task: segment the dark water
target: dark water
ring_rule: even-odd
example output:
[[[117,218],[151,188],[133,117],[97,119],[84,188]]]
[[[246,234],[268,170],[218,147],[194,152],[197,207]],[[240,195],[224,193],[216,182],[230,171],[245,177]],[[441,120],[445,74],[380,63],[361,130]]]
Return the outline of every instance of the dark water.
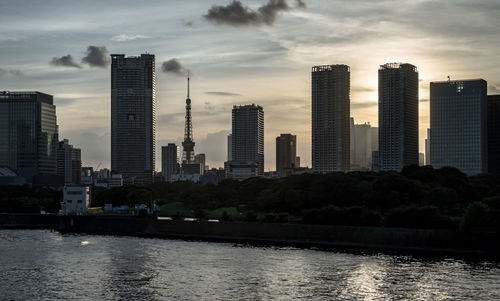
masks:
[[[493,262],[469,262],[452,259],[426,260],[403,256],[375,255],[361,255],[289,248],[253,247],[221,243],[215,243],[105,236],[67,235],[41,230],[0,230],[0,300],[293,300],[297,299],[310,300],[500,300],[500,264]]]

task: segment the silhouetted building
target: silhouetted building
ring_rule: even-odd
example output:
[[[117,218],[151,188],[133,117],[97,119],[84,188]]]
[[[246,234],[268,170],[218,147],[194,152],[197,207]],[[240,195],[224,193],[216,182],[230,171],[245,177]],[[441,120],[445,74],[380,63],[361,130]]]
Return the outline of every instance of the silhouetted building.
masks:
[[[155,73],[155,56],[151,54],[143,54],[139,57],[127,57],[123,54],[112,54],[111,75],[111,168],[113,172],[122,173],[125,183],[152,183],[155,166],[155,93],[156,88]]]
[[[63,139],[65,140],[60,141],[58,146],[57,153],[57,175],[64,177],[64,185],[75,185],[80,184],[81,180],[81,150],[70,145],[68,139]]]
[[[34,176],[39,175],[56,175],[56,168],[58,137],[58,130],[56,116],[56,108],[53,102],[53,96],[38,92],[14,92],[4,91],[0,93],[0,166],[6,166],[13,170],[18,174],[26,178],[28,182],[33,182]]]
[[[430,160],[430,130],[428,127],[427,132],[427,138],[425,140],[425,165],[431,165]]]
[[[179,149],[177,145],[173,143],[170,143],[166,146],[162,146],[162,173],[164,180],[168,182],[171,181],[171,175],[179,173]]]
[[[280,134],[280,136],[276,138],[276,171],[279,177],[285,177],[291,174],[294,168],[299,167],[296,164],[296,136],[289,134]]]
[[[202,173],[203,174],[206,168],[206,155],[203,153],[202,153],[194,156],[194,161],[193,163],[199,164],[201,165],[201,169]]]
[[[466,80],[435,82],[430,82],[430,151],[431,165],[435,168],[447,166],[458,168],[463,172],[470,175],[487,172],[487,82],[481,79],[476,80]]]
[[[366,124],[355,124],[353,128],[354,148],[352,152],[351,151],[352,156],[351,160],[353,162],[350,170],[357,170],[364,171],[371,170],[372,166],[372,152],[376,149],[373,149],[372,136],[372,129],[370,124],[364,123]]]
[[[404,166],[419,164],[418,145],[418,73],[417,68],[410,64],[390,63],[389,64],[381,65],[378,72],[379,77],[379,166],[381,171],[386,171],[390,170],[401,171]]]
[[[487,128],[488,136],[488,172],[491,173],[500,174],[500,95],[488,95],[488,130]]]
[[[195,144],[193,134],[192,124],[191,109],[191,100],[189,95],[190,91],[190,85],[189,87],[190,79],[188,74],[187,83],[187,94],[185,110],[186,110],[185,115],[185,121],[184,140],[182,144],[183,149],[182,164],[189,164],[193,163],[194,159],[194,148]]]
[[[262,107],[254,104],[250,105],[234,106],[232,112],[232,160],[229,165],[229,177],[236,179],[244,179],[255,176],[263,176],[264,172],[264,112]]]
[[[227,137],[227,161],[231,161],[232,159],[232,134],[229,134]]]
[[[350,67],[346,65],[324,65],[312,67],[312,167],[314,172],[319,172],[323,173],[337,171],[348,171],[350,168],[350,100]]]

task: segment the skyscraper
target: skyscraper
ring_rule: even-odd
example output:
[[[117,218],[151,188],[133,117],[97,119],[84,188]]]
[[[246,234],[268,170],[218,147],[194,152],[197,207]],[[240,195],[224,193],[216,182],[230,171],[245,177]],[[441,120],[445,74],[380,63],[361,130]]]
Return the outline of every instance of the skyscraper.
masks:
[[[312,67],[312,167],[314,172],[319,172],[348,171],[350,167],[350,69],[348,65],[324,65]]]
[[[447,166],[455,167],[470,175],[487,172],[487,82],[481,79],[476,80],[466,80],[435,82],[430,82],[430,153],[431,165],[436,168]]]
[[[123,54],[112,54],[111,75],[111,168],[113,172],[118,172],[123,175],[125,183],[152,183],[155,166],[155,92],[156,87],[155,76],[155,56],[151,54],[142,54],[138,57],[127,57]]]
[[[355,124],[353,132],[354,144],[354,149],[352,153],[353,157],[351,161],[353,162],[352,166],[352,170],[370,170],[372,166],[372,161],[371,163],[373,149],[372,146],[372,129],[370,124],[364,123],[366,124]]]
[[[379,79],[379,166],[381,171],[386,171],[390,170],[401,171],[404,166],[419,165],[418,144],[418,72],[416,67],[410,64],[394,63],[381,65],[378,72]]]
[[[25,177],[30,181],[33,176],[39,174],[56,174],[56,168],[58,137],[58,130],[56,116],[56,108],[53,102],[53,96],[38,92],[14,92],[4,91],[0,93],[0,166],[6,166],[14,170]]]
[[[427,138],[425,140],[425,165],[431,165],[430,160],[430,128],[428,128],[427,131]]]
[[[57,152],[57,174],[63,177],[65,185],[80,184],[81,176],[81,150],[70,145],[68,140],[66,139],[59,142]]]
[[[178,147],[175,143],[170,143],[166,146],[162,146],[162,174],[166,182],[171,181],[173,174],[177,174],[179,171],[179,156]]]
[[[278,176],[283,177],[287,176],[292,174],[294,168],[299,167],[295,165],[297,160],[296,151],[296,136],[289,134],[280,134],[280,136],[276,137],[276,169]]]
[[[488,103],[488,127],[487,131],[488,139],[488,172],[491,173],[500,174],[500,95],[488,95],[487,99]]]
[[[232,159],[230,166],[229,176],[236,179],[243,179],[254,176],[263,176],[264,172],[264,112],[262,107],[254,104],[250,105],[234,106],[232,112]]]

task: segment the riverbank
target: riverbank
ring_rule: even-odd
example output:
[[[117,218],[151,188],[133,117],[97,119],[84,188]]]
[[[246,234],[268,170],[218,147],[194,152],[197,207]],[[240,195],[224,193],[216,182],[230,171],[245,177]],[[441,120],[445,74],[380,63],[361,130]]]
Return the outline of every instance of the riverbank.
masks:
[[[294,224],[229,222],[185,221],[161,220],[128,216],[59,216],[58,230],[64,233],[82,233],[112,235],[124,235],[148,237],[184,239],[258,244],[285,245],[304,247],[336,248],[358,250],[365,250],[452,255],[500,257],[500,233],[492,232],[479,232],[444,230],[365,227],[331,226]]]

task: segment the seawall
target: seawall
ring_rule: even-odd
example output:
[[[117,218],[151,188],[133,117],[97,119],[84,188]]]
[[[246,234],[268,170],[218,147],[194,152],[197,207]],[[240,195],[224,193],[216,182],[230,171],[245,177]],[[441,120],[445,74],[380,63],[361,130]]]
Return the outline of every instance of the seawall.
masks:
[[[0,228],[19,229],[55,229],[58,224],[58,220],[57,215],[51,214],[40,214],[18,213],[0,213]]]
[[[398,228],[358,227],[315,225],[264,223],[185,221],[162,220],[125,216],[59,216],[59,231],[66,232],[117,235],[129,235],[150,237],[171,238],[248,243],[323,247],[332,248],[390,251],[415,253],[416,252],[452,255],[474,255],[500,257],[500,233],[492,232],[477,232],[446,230],[407,229]]]

